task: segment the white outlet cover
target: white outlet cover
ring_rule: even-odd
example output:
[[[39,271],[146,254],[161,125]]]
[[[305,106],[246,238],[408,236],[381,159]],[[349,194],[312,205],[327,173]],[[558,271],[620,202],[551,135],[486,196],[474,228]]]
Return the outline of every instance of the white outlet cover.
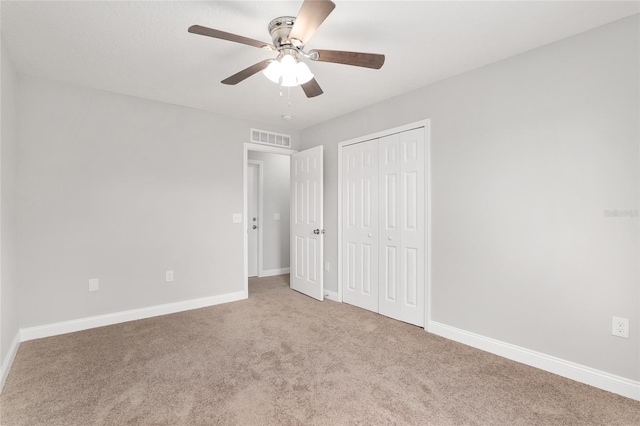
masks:
[[[612,317],[612,335],[625,338],[629,338],[629,320],[625,318],[617,317]]]
[[[99,289],[99,279],[90,279],[89,282],[89,291],[91,292],[98,291]]]
[[[174,273],[171,269],[171,271],[166,271],[165,278],[166,278],[166,282],[173,282],[174,280]]]
[[[242,223],[242,214],[238,213],[234,214],[233,213],[232,219],[233,223]]]

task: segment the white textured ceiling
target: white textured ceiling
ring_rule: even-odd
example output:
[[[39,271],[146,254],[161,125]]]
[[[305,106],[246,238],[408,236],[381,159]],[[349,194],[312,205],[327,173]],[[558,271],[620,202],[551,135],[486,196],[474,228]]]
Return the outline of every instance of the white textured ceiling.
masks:
[[[74,83],[85,86],[220,113],[226,115],[301,129],[425,85],[590,29],[638,12],[639,2],[552,1],[446,2],[416,1],[335,1],[336,8],[307,45],[307,49],[333,49],[386,54],[386,63],[380,71],[328,63],[308,62],[325,94],[308,100],[299,87],[291,90],[291,106],[287,106],[287,92],[280,98],[278,86],[258,73],[236,86],[221,85],[221,80],[250,65],[275,55],[256,48],[188,33],[187,28],[194,23],[269,42],[268,23],[274,17],[297,14],[302,1],[271,2],[267,1],[36,1],[3,1],[1,15],[3,41],[20,73]],[[280,118],[285,113],[295,117],[287,123]]]

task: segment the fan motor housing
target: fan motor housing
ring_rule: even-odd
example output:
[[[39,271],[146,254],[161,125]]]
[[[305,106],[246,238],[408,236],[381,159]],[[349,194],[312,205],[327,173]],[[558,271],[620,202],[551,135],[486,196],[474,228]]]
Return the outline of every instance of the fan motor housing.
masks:
[[[268,29],[273,41],[273,45],[278,49],[284,46],[291,46],[291,42],[289,40],[289,36],[296,19],[295,17],[288,16],[284,16],[273,19],[268,25]]]

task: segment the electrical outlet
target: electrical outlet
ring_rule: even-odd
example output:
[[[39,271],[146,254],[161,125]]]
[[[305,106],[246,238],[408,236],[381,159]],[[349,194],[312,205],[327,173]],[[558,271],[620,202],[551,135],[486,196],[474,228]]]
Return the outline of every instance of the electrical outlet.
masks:
[[[629,338],[629,320],[625,318],[616,317],[612,317],[612,335],[625,338]]]
[[[165,276],[166,282],[173,282],[174,280],[174,273],[171,269],[170,271],[166,271],[166,278]]]
[[[99,279],[95,278],[97,279],[90,279],[89,282],[89,291],[91,292],[98,291],[99,289]]]

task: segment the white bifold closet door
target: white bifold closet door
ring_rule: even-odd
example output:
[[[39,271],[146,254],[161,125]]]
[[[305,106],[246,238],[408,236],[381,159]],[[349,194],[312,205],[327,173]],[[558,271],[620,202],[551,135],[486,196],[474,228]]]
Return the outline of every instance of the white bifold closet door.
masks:
[[[389,136],[343,147],[343,186],[342,190],[343,228],[343,298],[345,302],[412,324],[424,326],[425,316],[425,164],[424,127]]]
[[[377,139],[344,147],[342,153],[343,175],[342,202],[343,216],[342,226],[343,232],[343,260],[342,264],[343,284],[343,301],[373,311],[378,312],[378,187],[378,158]]]

